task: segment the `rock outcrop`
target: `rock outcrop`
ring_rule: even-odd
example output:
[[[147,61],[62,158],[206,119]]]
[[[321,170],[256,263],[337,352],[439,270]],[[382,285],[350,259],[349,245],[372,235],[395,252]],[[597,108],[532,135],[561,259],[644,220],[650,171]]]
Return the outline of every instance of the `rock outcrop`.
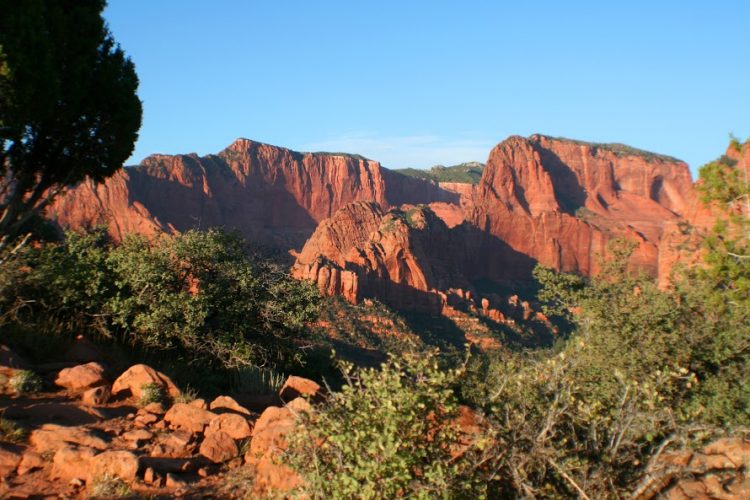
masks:
[[[128,233],[154,234],[160,232],[184,231],[191,228],[225,227],[239,230],[248,240],[284,249],[300,248],[319,222],[329,217],[345,204],[359,200],[370,200],[387,209],[404,203],[459,202],[460,195],[428,181],[411,178],[383,168],[379,163],[356,155],[319,153],[303,153],[239,138],[219,154],[202,157],[195,155],[151,155],[138,166],[126,168],[101,185],[84,182],[56,201],[47,213],[62,226],[75,228],[107,225],[112,236],[118,240]]]
[[[406,176],[357,155],[297,152],[240,138],[217,155],[154,155],[99,185],[84,182],[55,203],[49,213],[63,226],[79,227],[107,223],[115,239],[132,232],[149,234],[219,226],[238,230],[250,241],[290,251],[295,258],[294,275],[315,281],[325,294],[340,294],[352,302],[369,296],[399,307],[439,310],[449,301],[450,289],[475,296],[477,309],[486,310],[471,285],[480,280],[501,289],[529,280],[531,268],[538,262],[560,270],[597,274],[611,239],[622,236],[637,243],[629,265],[663,280],[680,254],[681,230],[685,223],[710,223],[712,215],[700,211],[687,165],[675,159],[615,144],[595,144],[536,135],[527,138],[512,136],[493,148],[478,184],[433,181]]]
[[[340,294],[353,303],[363,298],[376,298],[396,307],[445,312],[461,301],[494,319],[503,319],[508,305],[498,296],[479,297],[472,285],[480,280],[503,284],[529,280],[532,267],[539,262],[559,270],[595,274],[606,255],[608,241],[621,236],[638,243],[630,262],[632,268],[657,276],[661,268],[659,245],[668,230],[686,220],[684,215],[694,207],[695,194],[687,165],[676,160],[616,145],[597,145],[537,136],[529,138],[511,137],[493,149],[479,186],[440,185],[460,195],[459,205],[433,202],[427,206],[406,205],[386,212],[376,203],[358,203],[345,206],[321,224],[298,255],[292,274],[316,282],[323,294]]]
[[[366,297],[375,297],[388,304],[404,308],[440,312],[442,306],[438,292],[453,287],[469,286],[469,282],[460,271],[465,268],[466,240],[462,238],[464,226],[450,228],[427,206],[409,206],[384,212],[375,203],[359,202],[344,207],[330,219],[322,223],[299,254],[292,272],[295,277],[314,281],[324,294],[340,294],[353,303]]]
[[[658,246],[666,225],[681,219],[693,196],[692,182],[688,166],[680,161],[618,145],[597,145],[536,135],[529,138],[510,137],[491,151],[469,220],[489,236],[501,239],[514,251],[558,270],[596,274],[600,260],[606,253],[606,243],[615,236],[622,236],[639,243],[631,259],[632,266],[656,276],[658,272]],[[528,269],[508,268],[504,259],[496,259],[487,262],[489,277],[496,279],[516,278]]]

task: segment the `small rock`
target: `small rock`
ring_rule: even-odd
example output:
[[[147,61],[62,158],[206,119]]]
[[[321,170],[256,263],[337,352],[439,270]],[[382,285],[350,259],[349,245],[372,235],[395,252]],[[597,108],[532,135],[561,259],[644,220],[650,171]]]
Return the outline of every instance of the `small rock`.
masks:
[[[130,482],[135,480],[140,463],[138,457],[131,452],[123,450],[111,450],[100,453],[91,460],[93,477],[98,477],[106,475],[117,477],[125,481]]]
[[[99,386],[85,391],[82,395],[81,400],[83,404],[90,406],[100,406],[106,404],[109,400],[111,395],[110,391],[109,386]]]
[[[128,441],[132,441],[138,443],[151,440],[153,438],[153,434],[146,430],[140,429],[142,430],[135,430],[126,432],[122,434],[122,438]]]
[[[40,428],[33,431],[29,437],[29,442],[35,452],[42,454],[51,450],[56,450],[67,444],[71,444],[78,445],[99,450],[103,450],[107,448],[107,442],[103,439],[94,434],[91,430],[81,427],[69,427],[52,424],[44,424]]]
[[[82,479],[78,478],[74,478],[70,480],[69,485],[75,488],[79,488],[84,486],[84,482]]]
[[[158,436],[156,444],[152,450],[151,455],[155,457],[160,457],[179,458],[192,455],[194,448],[190,443],[193,435],[190,432],[183,430],[176,430],[176,431]]]
[[[166,475],[166,487],[172,489],[182,488],[187,486],[187,482],[175,475],[176,474],[168,473]]]
[[[163,415],[167,410],[166,406],[161,402],[152,402],[142,408],[139,412],[142,411],[157,415]]]
[[[209,474],[207,469],[204,467],[200,468],[199,468],[197,472],[198,475],[203,478],[208,477]]]
[[[252,414],[249,410],[238,404],[236,400],[228,396],[218,396],[209,404],[209,409],[213,411],[224,409],[243,414],[250,416]]]
[[[187,403],[191,406],[202,409],[209,409],[205,400],[201,398],[197,398]]]
[[[21,460],[21,456],[16,452],[4,448],[0,448],[0,477],[4,476],[13,471],[17,468]]]
[[[71,368],[66,368],[60,371],[55,381],[56,385],[72,390],[82,390],[88,388],[100,386],[106,384],[105,374],[105,370],[103,366],[96,362],[91,362],[86,364],[75,366]]]
[[[235,442],[228,434],[222,431],[218,431],[205,438],[200,447],[200,454],[207,458],[215,463],[223,463],[237,456],[239,451]]]
[[[302,377],[294,376],[289,376],[282,387],[279,393],[282,401],[291,401],[299,397],[307,397],[311,399],[319,399],[322,395],[321,389],[320,385],[313,381]]]
[[[169,396],[174,397],[178,396],[180,392],[176,385],[165,375],[144,364],[138,364],[131,367],[116,379],[112,387],[112,394],[117,395],[125,391],[129,391],[132,396],[140,399],[143,386],[147,384],[155,384],[161,387]]]
[[[143,480],[146,484],[152,484],[154,481],[155,477],[155,473],[153,468],[151,467],[147,467],[144,473]]]
[[[134,417],[134,422],[141,427],[145,427],[158,421],[159,417],[156,415],[149,413],[142,413]]]
[[[218,416],[211,421],[205,431],[205,436],[221,431],[225,432],[233,439],[238,440],[247,438],[251,436],[252,432],[251,426],[245,418],[240,415],[233,413],[226,413]]]
[[[52,468],[50,474],[52,478],[67,480],[76,479],[87,481],[91,476],[91,462],[96,453],[94,449],[87,447],[80,447],[72,445],[63,445],[54,453]]]
[[[164,416],[164,420],[169,423],[172,427],[186,430],[194,434],[202,433],[204,429],[216,415],[212,412],[182,403],[176,403]]]

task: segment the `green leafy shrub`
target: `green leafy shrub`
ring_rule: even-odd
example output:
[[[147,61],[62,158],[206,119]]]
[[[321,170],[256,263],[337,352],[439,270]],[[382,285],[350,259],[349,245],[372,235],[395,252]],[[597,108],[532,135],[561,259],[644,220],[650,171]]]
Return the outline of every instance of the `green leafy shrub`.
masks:
[[[9,313],[4,328],[33,325],[48,331],[72,335],[81,330],[97,332],[102,337],[176,363],[198,365],[203,369],[226,369],[265,364],[275,365],[300,362],[300,353],[293,343],[305,336],[306,323],[316,318],[319,294],[313,285],[293,280],[280,267],[251,254],[238,236],[217,230],[204,232],[192,231],[151,241],[141,236],[130,236],[121,245],[112,245],[103,230],[90,233],[68,233],[64,242],[26,251],[21,262],[14,269],[13,280],[0,282],[0,307]]]
[[[12,390],[19,394],[39,392],[42,389],[43,385],[42,379],[35,373],[29,370],[19,370],[13,374],[13,376],[9,379],[8,384]]]
[[[710,278],[711,265],[684,275],[674,290],[660,290],[652,280],[627,272],[627,263],[633,245],[616,240],[610,248],[610,259],[599,276],[589,280],[539,267],[534,272],[541,285],[539,296],[548,314],[566,319],[574,329],[553,348],[519,353],[501,351],[493,357],[483,356],[471,361],[462,393],[467,400],[487,411],[493,425],[498,453],[494,460],[497,474],[491,488],[499,496],[571,497],[605,498],[626,496],[642,475],[652,457],[668,447],[695,444],[747,425],[750,383],[748,315],[735,295],[720,293]]]
[[[451,450],[458,442],[458,428],[454,422],[459,408],[452,388],[461,371],[440,369],[434,353],[428,356],[406,355],[401,359],[391,357],[380,370],[372,368],[356,370],[349,364],[342,364],[347,384],[326,402],[291,440],[289,461],[305,476],[308,494],[315,498],[425,498],[461,496],[475,498],[482,496],[484,491],[481,481],[475,481],[473,455],[469,452],[453,458]]]

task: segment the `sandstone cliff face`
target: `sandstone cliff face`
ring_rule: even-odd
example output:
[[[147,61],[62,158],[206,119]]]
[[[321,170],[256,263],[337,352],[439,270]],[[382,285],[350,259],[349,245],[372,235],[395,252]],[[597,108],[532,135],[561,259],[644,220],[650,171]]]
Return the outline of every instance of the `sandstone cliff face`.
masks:
[[[291,273],[296,277],[314,282],[324,295],[340,295],[352,303],[369,298],[375,298],[395,308],[420,311],[451,316],[470,310],[496,321],[529,321],[533,315],[528,303],[522,302],[517,296],[509,298],[492,293],[479,294],[472,284],[472,279],[487,276],[478,267],[476,259],[484,255],[484,262],[499,257],[507,247],[501,242],[488,246],[481,233],[467,222],[451,227],[433,212],[432,205],[407,205],[384,212],[376,203],[356,202],[343,207],[332,217],[321,223],[298,256]],[[511,257],[504,262],[510,267],[518,267]]]
[[[299,256],[294,269],[295,276],[315,281],[323,292],[341,294],[352,301],[371,296],[397,307],[447,310],[457,302],[502,317],[497,311],[508,308],[500,296],[486,291],[482,298],[472,285],[480,281],[494,282],[497,287],[529,280],[532,268],[538,261],[559,270],[595,274],[602,258],[606,257],[607,244],[613,237],[624,237],[638,243],[629,265],[652,275],[669,272],[664,266],[669,252],[659,250],[671,230],[683,223],[697,205],[688,166],[677,160],[616,145],[598,145],[538,136],[527,138],[511,137],[493,149],[479,185],[440,183],[441,188],[459,195],[458,203],[433,201],[426,207],[407,206],[385,213],[375,205],[349,205],[320,225]]]
[[[682,218],[676,221],[671,221],[666,224],[659,244],[658,271],[658,279],[660,287],[667,287],[671,284],[670,275],[676,263],[680,263],[687,266],[699,264],[703,254],[701,250],[701,242],[723,212],[717,206],[707,206],[701,202],[698,190],[694,190],[686,196],[687,203]],[[734,167],[745,171],[750,179],[750,140],[738,150],[732,147],[728,148],[725,155],[729,160],[735,162]]]
[[[673,247],[679,246],[678,229],[686,222],[709,224],[713,216],[700,211],[687,165],[677,160],[618,145],[599,145],[535,135],[528,138],[510,137],[493,148],[479,184],[441,183],[408,177],[357,155],[301,153],[240,138],[218,155],[153,155],[136,167],[124,170],[103,184],[83,183],[60,198],[49,211],[62,226],[79,227],[106,224],[116,240],[131,232],[150,234],[220,226],[239,230],[248,240],[296,252],[295,276],[314,280],[325,294],[341,294],[353,301],[370,296],[399,307],[441,309],[455,297],[490,311],[498,300],[484,305],[471,284],[484,280],[499,284],[528,280],[536,261],[560,270],[594,274],[611,238],[621,235],[639,243],[629,265],[654,275],[664,276],[679,255]]]
[[[597,272],[599,258],[605,254],[607,242],[614,236],[624,236],[639,243],[630,264],[656,276],[658,269],[658,244],[666,224],[680,219],[692,195],[692,183],[687,164],[673,159],[613,146],[601,146],[574,141],[555,139],[537,135],[529,138],[512,137],[501,143],[491,152],[469,220],[489,236],[503,240],[515,251],[556,269],[592,274]],[[502,269],[495,266],[489,271],[494,279],[505,279],[511,277]]]
[[[320,225],[298,256],[292,272],[297,278],[313,280],[324,294],[339,294],[354,302],[366,297],[373,297],[396,307],[440,312],[442,306],[439,291],[454,287],[466,287],[470,284],[461,272],[467,255],[465,242],[451,229],[426,206],[405,206],[385,212],[375,203],[358,202],[345,206],[331,218]]]
[[[410,178],[383,168],[376,162],[354,155],[301,153],[240,138],[219,154],[202,157],[195,155],[152,155],[136,167],[125,169],[115,177],[100,185],[85,183],[71,190],[51,207],[49,215],[66,228],[108,224],[111,235],[117,239],[130,232],[151,234],[158,231],[182,231],[192,228],[224,227],[238,230],[249,240],[284,249],[300,248],[320,221],[330,216],[347,203],[359,200],[373,201],[386,209],[403,203],[458,202],[461,196],[428,181]]]

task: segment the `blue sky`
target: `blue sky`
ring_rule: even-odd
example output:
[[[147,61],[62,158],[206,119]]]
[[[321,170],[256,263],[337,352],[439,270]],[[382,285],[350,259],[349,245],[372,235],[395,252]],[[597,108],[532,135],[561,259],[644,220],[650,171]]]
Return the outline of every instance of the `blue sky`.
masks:
[[[238,136],[304,151],[342,151],[362,154],[391,167],[420,167],[486,159],[491,147],[509,135],[539,133],[600,142],[619,142],[684,159],[694,168],[723,153],[730,132],[745,140],[750,134],[750,2],[745,0],[579,1],[350,1],[110,0],[105,16],[115,37],[136,64],[145,119],[131,164],[152,153],[218,153]]]

